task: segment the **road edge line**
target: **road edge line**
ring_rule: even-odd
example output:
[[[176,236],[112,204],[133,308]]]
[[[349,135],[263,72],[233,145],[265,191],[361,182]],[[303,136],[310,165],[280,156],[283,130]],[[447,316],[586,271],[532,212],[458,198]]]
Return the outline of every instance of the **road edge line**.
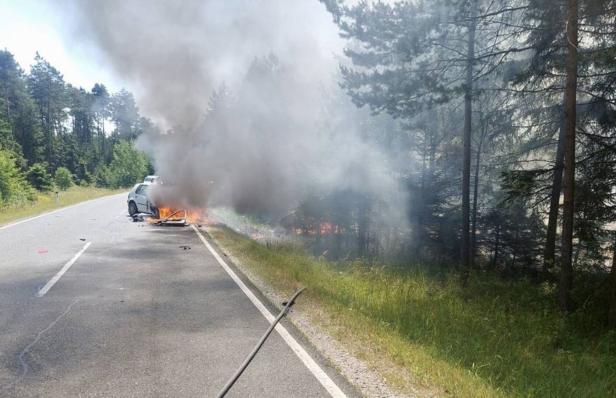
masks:
[[[21,219],[4,225],[0,225],[0,230],[7,229],[11,227],[19,225],[30,221],[57,213],[79,206],[95,201],[100,200],[114,196],[123,194],[122,192],[117,194],[112,194],[90,199],[80,202],[65,206],[42,213],[35,216],[30,217]]]
[[[275,329],[285,342],[333,398],[346,398],[347,396],[297,341],[282,324],[278,324]],[[207,240],[195,225],[190,225],[205,246],[215,258],[219,264],[244,293],[271,325],[275,318],[265,306],[246,285],[220,256],[213,248]]]
[[[82,249],[78,252],[66,263],[64,265],[44,286],[37,292],[36,297],[40,298],[44,296],[58,281],[68,270],[77,260],[89,247],[93,242],[87,242]]]

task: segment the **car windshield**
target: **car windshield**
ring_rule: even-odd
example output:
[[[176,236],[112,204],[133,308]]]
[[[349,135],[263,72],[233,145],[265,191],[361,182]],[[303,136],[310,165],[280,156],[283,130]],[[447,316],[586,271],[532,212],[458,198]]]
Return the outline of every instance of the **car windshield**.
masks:
[[[144,195],[148,193],[149,189],[149,185],[141,184],[137,189],[135,193],[140,195]]]

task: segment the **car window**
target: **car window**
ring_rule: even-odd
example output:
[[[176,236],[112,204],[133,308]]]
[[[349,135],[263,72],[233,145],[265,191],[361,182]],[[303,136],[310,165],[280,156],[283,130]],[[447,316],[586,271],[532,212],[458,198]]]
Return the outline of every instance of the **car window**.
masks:
[[[141,195],[145,194],[145,191],[146,185],[140,185],[137,189],[135,193]]]

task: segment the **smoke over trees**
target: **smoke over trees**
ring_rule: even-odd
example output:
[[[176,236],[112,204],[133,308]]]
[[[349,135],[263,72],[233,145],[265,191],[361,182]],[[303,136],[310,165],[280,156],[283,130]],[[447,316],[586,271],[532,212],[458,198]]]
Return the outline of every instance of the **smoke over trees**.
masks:
[[[391,156],[368,137],[362,135],[358,111],[336,86],[337,60],[333,55],[341,44],[327,14],[318,2],[303,1],[298,3],[235,1],[230,2],[196,1],[150,5],[143,2],[68,2],[83,24],[72,26],[92,44],[93,51],[119,73],[136,83],[139,105],[160,127],[161,133],[141,135],[138,140],[139,146],[151,154],[156,169],[162,178],[175,186],[170,200],[199,206],[229,205],[242,212],[258,213],[276,221],[289,214],[308,197],[324,197],[336,191],[352,191],[380,203],[374,222],[403,229],[406,225],[404,193],[390,166]],[[335,102],[334,117],[324,103],[329,96]]]
[[[491,268],[501,264],[508,272],[520,270],[537,274],[539,262],[543,261],[543,275],[559,274],[560,306],[570,312],[575,306],[571,297],[575,268],[579,269],[582,262],[594,269],[604,270],[612,245],[611,209],[614,202],[610,163],[603,156],[614,157],[613,89],[614,61],[607,61],[613,51],[614,33],[608,26],[615,16],[612,1],[466,1],[368,2],[348,5],[341,1],[323,1],[348,42],[346,53],[352,65],[342,67],[344,85],[355,102],[409,121],[410,125],[424,135],[432,129],[424,120],[439,114],[440,109],[456,109],[447,119],[464,118],[451,140],[458,157],[455,182],[462,180],[462,186],[445,212],[438,210],[440,217],[449,212],[456,214],[454,224],[459,232],[460,252],[459,258],[465,276],[471,265],[482,267],[477,255]],[[564,186],[560,259],[556,258],[558,207]],[[474,186],[471,190],[471,145],[474,149]],[[428,217],[423,211],[417,222],[423,224]],[[491,147],[490,153],[483,153],[486,140]],[[429,165],[438,152],[428,153]],[[595,171],[588,175],[591,162]],[[487,106],[486,99],[497,107]],[[586,194],[596,192],[592,198]]]
[[[109,100],[104,91],[94,93],[115,112],[113,117],[96,111],[92,125],[103,126],[98,119],[112,117],[122,138],[133,139],[143,129],[137,143],[151,155],[157,172],[177,186],[178,200],[197,205],[229,205],[242,212],[261,215],[290,226],[309,238],[314,249],[332,256],[393,257],[404,264],[411,260],[459,268],[464,281],[473,270],[499,271],[508,276],[527,275],[544,280],[560,280],[561,306],[566,312],[575,309],[574,280],[588,274],[604,275],[614,246],[614,91],[614,2],[610,0],[563,0],[547,2],[529,0],[379,1],[348,2],[340,1],[214,1],[160,2],[64,2],[74,17],[68,34],[83,36],[97,58],[135,84],[135,100],[121,93]],[[41,118],[41,140],[55,125]],[[159,130],[135,115],[136,103]],[[137,124],[124,123],[124,116]]]

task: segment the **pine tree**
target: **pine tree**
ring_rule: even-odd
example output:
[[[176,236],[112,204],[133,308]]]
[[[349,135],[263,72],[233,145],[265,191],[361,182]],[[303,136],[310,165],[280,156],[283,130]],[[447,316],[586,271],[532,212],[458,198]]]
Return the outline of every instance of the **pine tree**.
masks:
[[[66,91],[63,76],[60,72],[41,56],[37,53],[35,58],[35,62],[31,67],[31,71],[28,77],[28,87],[30,94],[36,105],[40,119],[40,123],[45,137],[45,158],[50,170],[54,170],[58,166],[56,158],[57,154],[55,147],[57,136],[61,134],[62,130],[62,124],[66,117],[65,109],[68,105]]]
[[[509,54],[526,51],[530,47],[518,47],[515,40],[517,19],[524,6],[512,5],[510,1],[486,1],[474,0],[397,2],[393,4],[361,2],[353,6],[347,6],[337,1],[324,1],[350,45],[345,52],[356,68],[341,66],[345,86],[354,101],[360,106],[368,105],[376,112],[385,111],[397,117],[408,118],[425,109],[463,95],[464,99],[464,126],[462,132],[461,243],[460,263],[464,282],[467,277],[471,261],[470,238],[470,184],[472,131],[474,127],[473,118],[474,87],[478,81],[494,72]],[[465,49],[460,48],[460,42],[465,42]]]
[[[139,124],[140,118],[138,109],[134,98],[132,94],[123,89],[117,93],[113,94],[110,99],[109,107],[110,111],[110,117],[116,126],[113,134],[120,138],[127,139],[135,139],[139,133]]]
[[[40,129],[36,119],[35,107],[26,87],[25,77],[23,72],[10,52],[4,50],[0,52],[0,92],[1,102],[0,113],[8,125],[15,143],[20,148],[14,147],[13,150],[19,157],[23,156],[30,164],[42,160],[40,151],[38,150],[41,139],[40,134]]]
[[[111,116],[110,109],[110,95],[106,87],[102,84],[96,83],[91,90],[92,102],[91,112],[92,110],[95,125],[97,141],[97,150],[99,161],[101,160],[110,161],[111,156],[110,145],[108,145],[107,131],[105,126],[106,122]]]
[[[554,125],[563,132],[558,137],[551,189],[551,202],[549,215],[548,230],[544,252],[544,268],[549,268],[554,262],[556,231],[557,204],[560,196],[560,171],[564,165],[563,185],[564,189],[563,222],[561,244],[559,301],[563,311],[570,311],[573,307],[570,297],[573,277],[573,252],[573,238],[575,231],[577,210],[575,189],[576,179],[576,158],[582,153],[587,162],[597,155],[597,151],[589,149],[590,136],[606,145],[610,145],[614,124],[609,115],[613,113],[613,92],[615,69],[613,58],[615,36],[611,29],[616,11],[616,2],[609,0],[562,0],[550,2],[531,0],[529,4],[527,15],[530,22],[528,29],[528,44],[533,46],[536,50],[525,72],[521,76],[526,83],[526,89],[545,93],[546,98],[552,98],[553,107],[563,109],[555,113],[561,117]],[[581,119],[585,120],[584,124],[578,123]],[[594,200],[589,196],[585,200]]]

